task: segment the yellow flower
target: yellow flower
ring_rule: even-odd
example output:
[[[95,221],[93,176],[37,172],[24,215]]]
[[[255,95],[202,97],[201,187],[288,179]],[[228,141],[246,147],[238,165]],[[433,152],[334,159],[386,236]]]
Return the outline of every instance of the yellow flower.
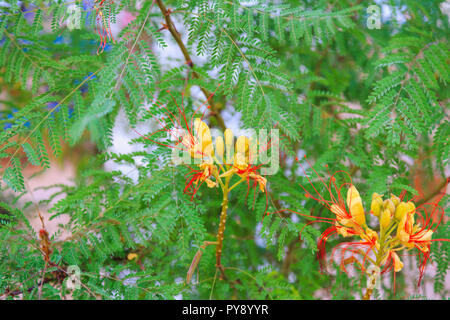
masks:
[[[413,202],[409,202],[405,203],[406,202],[401,202],[397,207],[395,211],[395,218],[398,220],[402,220],[403,218],[406,214],[410,215],[415,213],[415,206]]]
[[[377,193],[373,193],[372,198],[371,208],[371,212],[373,215],[378,217],[380,214],[383,203],[382,196],[384,195],[380,195]]]
[[[375,231],[369,228],[366,228],[365,232],[360,235],[362,239],[363,239],[371,243],[377,242],[378,238],[378,233]]]
[[[429,248],[430,243],[431,245],[431,240],[433,233],[433,231],[431,230],[422,230],[413,236],[415,242],[422,252],[428,252]]]
[[[332,204],[330,208],[330,209],[336,216],[336,220],[335,225],[338,233],[345,237],[347,237],[352,235],[355,233],[351,231],[355,225],[351,220],[351,219],[346,218],[347,216],[346,212],[338,205],[336,204]]]
[[[257,181],[258,184],[261,192],[264,192],[266,187],[267,179],[264,177],[253,172],[250,172],[249,174],[249,178],[255,180],[253,181]]]
[[[347,193],[347,204],[349,208],[351,216],[357,224],[361,226],[365,225],[365,215],[364,210],[359,192],[358,191],[355,187],[354,185],[351,185]]]
[[[414,212],[413,212],[409,214],[408,215],[406,211],[399,223],[397,229],[397,239],[404,245],[408,248],[410,249],[414,247],[414,243],[415,243],[414,239],[411,239],[411,235],[420,228],[418,225],[414,226]],[[431,233],[430,235],[430,240],[431,238]]]
[[[335,222],[336,229],[338,233],[344,237],[348,237],[354,235],[351,228],[345,226],[345,223],[349,221],[348,219],[347,221]]]
[[[356,223],[353,218],[349,218],[345,211],[339,206],[335,204],[331,204],[330,210],[336,215],[336,220],[335,224],[337,232],[344,237],[348,237],[354,235],[362,234],[364,232],[363,228]]]
[[[218,171],[217,170],[216,166],[206,162],[199,165],[199,166],[203,171],[203,173],[199,176],[198,180],[193,183],[196,183],[197,185],[198,181],[204,181],[206,182],[208,187],[212,188],[216,186],[218,184],[209,179],[210,176],[214,174],[214,171]]]
[[[267,179],[256,173],[256,168],[252,166],[249,162],[250,146],[250,141],[246,136],[241,136],[236,140],[235,149],[236,153],[235,154],[232,168],[226,172],[220,175],[220,177],[227,177],[233,174],[237,174],[239,177],[253,180],[253,181],[257,182],[261,191],[264,192],[266,187]],[[226,146],[232,136],[231,130],[225,133],[225,144]]]

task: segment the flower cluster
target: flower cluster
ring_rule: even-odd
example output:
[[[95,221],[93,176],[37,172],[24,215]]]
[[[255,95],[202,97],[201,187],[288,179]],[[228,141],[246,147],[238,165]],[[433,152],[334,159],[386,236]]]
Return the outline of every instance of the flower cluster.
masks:
[[[280,210],[294,212],[303,216],[316,219],[312,222],[324,222],[332,225],[322,233],[318,243],[318,255],[322,266],[326,260],[325,245],[329,237],[334,234],[347,238],[353,238],[352,241],[339,243],[333,250],[332,256],[335,257],[338,250],[340,250],[340,266],[345,272],[347,264],[356,264],[364,273],[374,268],[383,273],[391,271],[398,272],[404,268],[400,253],[416,249],[420,262],[420,269],[419,286],[430,254],[430,247],[433,241],[450,241],[446,239],[433,239],[433,235],[441,221],[445,211],[438,205],[444,194],[431,203],[425,203],[416,207],[414,201],[404,200],[406,191],[397,196],[392,194],[387,198],[377,193],[372,194],[370,209],[365,211],[361,197],[356,187],[351,181],[350,175],[344,171],[335,172],[330,178],[328,183],[312,168],[327,191],[331,199],[327,201],[313,184],[310,178],[306,176],[315,193],[312,193],[302,186],[306,193],[306,198],[311,198],[325,205],[334,214],[332,218],[307,215],[287,209]],[[335,177],[338,173],[346,175],[350,182],[344,183],[338,186]],[[347,191],[345,201],[341,195],[342,189]]]
[[[261,165],[256,165],[257,156],[255,148],[257,144],[256,138],[249,138],[245,136],[239,136],[236,140],[231,129],[227,128],[222,136],[216,136],[214,143],[210,128],[203,120],[205,113],[211,108],[207,105],[203,114],[198,114],[199,110],[210,100],[214,93],[188,117],[184,108],[184,96],[182,92],[181,104],[177,103],[176,99],[168,92],[176,106],[176,113],[166,104],[155,98],[154,104],[158,109],[159,117],[152,117],[158,122],[160,129],[150,134],[143,135],[136,131],[135,132],[144,138],[161,146],[170,148],[174,151],[182,151],[194,162],[193,166],[189,165],[192,161],[185,163],[190,168],[185,185],[184,192],[193,198],[203,183],[212,188],[220,186],[223,192],[228,192],[241,183],[246,181],[249,188],[259,186],[259,190],[265,193],[267,180],[258,173]],[[172,142],[166,143],[153,138],[152,136],[166,132]],[[228,185],[234,175],[241,179],[232,186]]]
[[[197,168],[191,168],[190,177],[186,180],[185,192],[194,196],[200,186],[204,181],[210,189],[219,186],[224,187],[223,178],[230,178],[235,174],[242,179],[238,182],[247,181],[249,188],[251,181],[253,186],[258,185],[261,192],[265,192],[266,184],[266,178],[262,177],[258,172],[259,167],[252,164],[251,154],[250,139],[245,136],[239,136],[234,144],[234,136],[231,129],[226,129],[224,135],[224,140],[220,135],[216,138],[214,147],[210,130],[207,124],[199,118],[196,118],[193,125],[194,129],[183,136],[181,143],[185,148],[193,159],[199,159],[200,163],[197,164]],[[227,190],[231,190],[232,187]]]

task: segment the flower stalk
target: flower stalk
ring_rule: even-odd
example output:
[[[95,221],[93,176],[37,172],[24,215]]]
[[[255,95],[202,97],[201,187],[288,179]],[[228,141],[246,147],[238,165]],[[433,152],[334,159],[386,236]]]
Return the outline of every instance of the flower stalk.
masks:
[[[220,221],[217,235],[216,256],[216,267],[220,269],[224,278],[224,269],[221,263],[221,257],[223,245],[224,235],[226,223],[227,215],[228,204],[229,182],[229,177],[227,177],[223,189],[223,196],[222,207],[220,217]]]
[[[252,165],[250,161],[250,141],[247,137],[243,136],[238,137],[234,146],[234,138],[230,129],[225,130],[225,141],[220,137],[216,138],[215,145],[215,149],[209,127],[202,120],[197,118],[194,122],[193,130],[188,130],[189,134],[182,138],[183,146],[193,158],[200,159],[200,163],[197,168],[191,169],[191,173],[186,182],[185,189],[185,193],[189,193],[193,197],[204,182],[210,188],[220,187],[223,195],[222,199],[219,225],[216,238],[216,241],[205,241],[195,255],[187,274],[186,283],[190,283],[191,278],[199,263],[204,249],[209,245],[216,245],[216,268],[220,270],[222,279],[226,279],[225,270],[221,262],[225,229],[226,225],[230,191],[245,181],[250,189],[250,181],[256,189],[257,187],[265,193],[266,179],[257,172],[258,167]],[[241,178],[229,187],[234,176]],[[223,163],[217,158],[226,159]]]

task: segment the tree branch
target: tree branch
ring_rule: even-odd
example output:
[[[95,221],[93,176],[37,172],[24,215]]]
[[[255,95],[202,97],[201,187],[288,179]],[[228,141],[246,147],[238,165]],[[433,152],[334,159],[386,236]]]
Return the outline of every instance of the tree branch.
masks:
[[[442,192],[445,193],[446,191],[447,190],[442,190],[449,182],[450,181],[450,177],[446,177],[442,182],[436,189],[431,191],[429,194],[425,195],[424,195],[423,199],[419,200],[416,204],[417,207],[425,203],[426,203]]]
[[[165,21],[165,26],[170,32],[172,36],[181,50],[184,57],[187,65],[191,68],[193,77],[196,78],[200,78],[199,74],[194,70],[194,65],[187,49],[182,40],[180,35],[176,29],[174,24],[170,16],[171,12],[165,6],[162,0],[156,0],[156,3],[164,17]],[[227,129],[226,128],[225,124],[220,112],[219,108],[214,103],[212,99],[212,94],[206,88],[200,87],[201,90],[207,99],[209,99],[209,103],[211,107],[212,114],[215,118],[217,122],[219,127],[223,130]]]

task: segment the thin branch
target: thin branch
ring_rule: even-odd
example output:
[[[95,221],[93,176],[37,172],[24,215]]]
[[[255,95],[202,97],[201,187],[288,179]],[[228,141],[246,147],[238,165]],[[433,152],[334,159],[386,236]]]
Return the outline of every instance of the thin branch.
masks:
[[[182,40],[180,35],[176,29],[174,24],[170,16],[171,12],[165,6],[162,0],[155,0],[158,6],[165,19],[165,26],[170,32],[172,36],[181,50],[184,57],[187,65],[191,68],[193,77],[197,79],[200,78],[199,74],[194,70],[194,64],[187,49]],[[220,114],[220,110],[218,106],[214,103],[211,97],[213,95],[206,88],[200,87],[201,90],[207,99],[210,98],[209,101],[211,108],[212,114],[217,121],[219,127],[223,130],[227,129],[226,128],[223,118]]]

